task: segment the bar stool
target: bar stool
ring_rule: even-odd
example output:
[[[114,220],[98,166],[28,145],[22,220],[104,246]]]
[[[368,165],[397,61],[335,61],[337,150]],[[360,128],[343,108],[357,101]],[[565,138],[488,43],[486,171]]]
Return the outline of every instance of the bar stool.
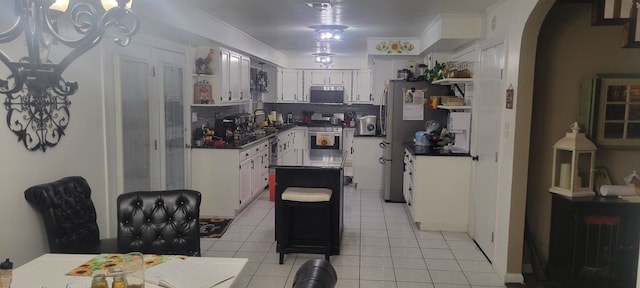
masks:
[[[289,187],[281,194],[282,204],[282,225],[281,234],[278,240],[281,243],[279,259],[279,264],[283,264],[285,254],[292,253],[313,253],[325,255],[325,260],[329,261],[332,246],[331,239],[331,208],[330,201],[332,193],[332,189],[324,188]],[[326,225],[325,226],[326,231],[322,240],[323,245],[294,245],[290,242],[292,218],[296,217],[292,211],[293,207],[300,207],[307,211],[307,208],[316,208],[321,209],[324,213],[323,221]]]

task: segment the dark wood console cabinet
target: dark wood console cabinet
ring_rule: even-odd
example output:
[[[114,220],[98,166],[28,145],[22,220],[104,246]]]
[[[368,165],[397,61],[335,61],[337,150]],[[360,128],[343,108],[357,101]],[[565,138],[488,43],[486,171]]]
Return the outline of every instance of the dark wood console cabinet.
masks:
[[[636,288],[636,283],[640,234],[640,203],[633,203],[614,197],[583,197],[571,198],[552,193],[552,208],[549,255],[546,270],[549,277],[564,287],[579,287]]]

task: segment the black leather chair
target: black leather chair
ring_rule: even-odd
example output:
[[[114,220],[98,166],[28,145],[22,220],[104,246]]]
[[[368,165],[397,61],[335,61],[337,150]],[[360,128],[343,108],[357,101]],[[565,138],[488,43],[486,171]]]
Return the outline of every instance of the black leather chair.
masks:
[[[96,220],[96,211],[91,198],[91,189],[85,178],[78,176],[71,176],[52,182],[29,187],[24,193],[26,200],[40,212],[43,218],[48,240],[49,249],[51,253],[74,253],[81,254],[114,253],[118,252],[116,239],[100,239],[99,230]]]
[[[199,229],[199,212],[201,200],[201,193],[193,190],[171,190],[167,191],[146,191],[130,192],[119,195],[117,199],[118,245],[122,253],[133,252],[139,252],[153,254],[168,254],[192,256],[201,256]]]
[[[322,259],[310,259],[300,266],[295,275],[292,287],[295,288],[334,288],[337,282],[337,273],[329,261]]]

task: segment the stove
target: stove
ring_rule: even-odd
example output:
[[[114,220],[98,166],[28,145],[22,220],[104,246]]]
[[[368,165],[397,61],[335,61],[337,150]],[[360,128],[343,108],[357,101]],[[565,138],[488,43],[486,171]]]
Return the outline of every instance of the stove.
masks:
[[[316,150],[335,150],[341,152],[342,150],[342,126],[309,126],[309,139],[310,147],[311,151]]]

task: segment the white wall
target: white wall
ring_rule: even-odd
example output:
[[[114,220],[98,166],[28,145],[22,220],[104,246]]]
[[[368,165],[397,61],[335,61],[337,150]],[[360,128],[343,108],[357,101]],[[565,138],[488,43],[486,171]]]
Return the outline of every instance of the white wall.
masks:
[[[104,151],[105,151],[103,102],[100,51],[99,47],[88,52],[71,65],[63,75],[67,81],[76,81],[80,84],[78,92],[69,98],[71,102],[70,111],[70,122],[63,136],[57,146],[49,148],[45,152],[39,151],[28,152],[21,143],[17,142],[17,137],[8,129],[5,120],[0,125],[0,158],[3,162],[0,177],[1,188],[0,215],[0,228],[3,232],[0,248],[0,257],[11,258],[15,265],[20,265],[48,251],[45,230],[39,213],[30,206],[24,198],[24,190],[33,185],[56,180],[65,176],[78,175],[85,177],[92,189],[92,197],[96,207],[102,236],[107,235],[106,199]],[[0,48],[14,59],[25,56],[25,45],[21,38],[9,44],[3,44]],[[3,108],[0,119],[5,119],[7,111]],[[5,69],[2,64],[1,77],[6,77]]]

